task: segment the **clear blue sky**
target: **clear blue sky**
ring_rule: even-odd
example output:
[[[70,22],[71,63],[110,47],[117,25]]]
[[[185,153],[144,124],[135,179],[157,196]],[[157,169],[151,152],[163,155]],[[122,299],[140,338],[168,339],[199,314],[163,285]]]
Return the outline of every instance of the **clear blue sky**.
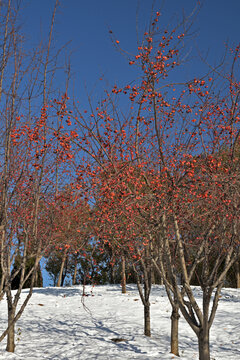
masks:
[[[129,67],[127,60],[117,52],[112,43],[108,32],[109,27],[120,42],[122,48],[132,53],[136,53],[136,14],[138,8],[139,36],[147,25],[149,20],[152,6],[152,0],[60,0],[60,6],[58,10],[55,24],[54,45],[58,48],[71,39],[71,43],[68,48],[72,53],[71,57],[72,71],[77,96],[81,99],[85,99],[85,93],[84,84],[86,84],[89,91],[93,90],[95,84],[103,73],[106,81],[113,85],[116,81],[120,86],[134,79],[135,75],[133,67]],[[240,0],[205,0],[192,28],[194,32],[192,43],[192,55],[196,54],[197,47],[203,56],[208,55],[207,60],[213,64],[218,62],[219,58],[224,52],[224,44],[227,40],[231,44],[237,45],[240,40],[240,23],[239,19],[240,9]],[[24,8],[22,17],[23,29],[30,44],[37,44],[41,37],[48,32],[52,11],[56,0],[23,0]],[[163,28],[177,17],[181,18],[183,9],[187,15],[191,12],[197,2],[196,0],[171,0],[159,1],[155,0],[154,10],[161,9],[162,15],[160,19]],[[204,69],[197,58],[188,68],[186,76]],[[94,92],[95,97],[101,96],[96,93],[99,89]]]
[[[117,84],[122,85],[134,79],[136,75],[132,67],[128,66],[128,61],[117,52],[111,41],[109,34],[110,28],[120,42],[122,48],[135,54],[137,46],[136,25],[136,15],[138,7],[139,36],[147,25],[150,17],[152,0],[61,0],[61,4],[58,10],[54,30],[54,45],[57,49],[70,40],[68,54],[72,51],[71,59],[72,69],[72,80],[74,80],[76,94],[83,106],[86,101],[85,84],[87,85],[88,91],[92,91],[95,98],[101,97],[101,88],[98,84],[94,92],[94,86],[100,77],[104,74],[104,78],[110,85]],[[239,19],[240,9],[240,0],[205,0],[192,29],[194,33],[191,48],[193,60],[186,70],[186,76],[204,71],[204,67],[195,56],[198,48],[203,57],[208,54],[207,60],[212,64],[217,63],[225,48],[223,44],[227,41],[231,44],[237,45],[240,41],[240,23]],[[29,48],[32,44],[37,45],[41,38],[48,33],[55,0],[24,0],[21,19]],[[177,17],[181,18],[183,9],[188,15],[196,4],[196,0],[166,0],[164,1],[155,1],[155,10],[161,9],[162,15],[160,19],[163,28]],[[44,272],[44,282],[45,286],[50,282]],[[60,85],[62,80],[58,79]]]

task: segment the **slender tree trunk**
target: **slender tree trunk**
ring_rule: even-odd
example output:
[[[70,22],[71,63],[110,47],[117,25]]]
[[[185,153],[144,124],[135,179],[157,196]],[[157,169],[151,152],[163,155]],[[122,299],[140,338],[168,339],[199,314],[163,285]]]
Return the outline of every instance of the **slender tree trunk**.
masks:
[[[15,350],[15,323],[14,323],[9,327],[7,335],[7,344],[6,351],[10,352],[14,352]],[[12,291],[8,289],[7,292],[8,311],[8,326],[13,322],[15,315],[15,311],[16,309],[13,305],[12,307],[12,302],[11,295],[8,293]]]
[[[201,329],[198,336],[199,355],[199,360],[210,360],[210,356],[209,341],[209,330],[207,329]]]
[[[60,287],[61,286],[63,273],[65,263],[67,255],[67,248],[65,248],[62,259],[61,267],[60,269],[57,285],[57,287]]]
[[[236,281],[236,287],[239,288],[240,288],[240,264],[239,259],[238,259],[235,264]]]
[[[152,269],[147,258],[147,263],[145,275],[144,282],[144,296],[145,300],[144,305],[144,334],[149,337],[151,336],[150,313],[150,304],[149,299],[151,287],[151,279],[152,279],[151,275],[151,271]]]
[[[198,334],[199,356],[199,360],[210,360],[210,355],[209,338],[209,334],[208,317],[209,313],[210,295],[205,289],[203,292],[203,322]]]
[[[15,350],[15,324],[11,325],[8,331],[7,340],[7,344],[6,351],[10,352],[14,352]],[[8,324],[10,324],[12,320],[13,321],[15,313],[14,312],[12,313],[9,312],[8,317]]]
[[[143,267],[144,279],[144,334],[149,337],[151,336],[150,315],[150,302],[149,300],[151,288],[152,282],[151,284],[152,278],[152,272],[153,272],[151,260],[151,242],[148,247],[145,250],[145,258],[143,262],[142,263]]]
[[[126,293],[126,260],[124,255],[122,255],[122,264],[121,275],[121,279],[122,293]]]
[[[5,275],[3,274],[2,274],[0,286],[0,301],[3,299],[4,293],[3,291],[5,279]]]
[[[171,321],[171,353],[172,353],[177,356],[179,356],[179,350],[178,339],[178,335],[179,317],[180,319],[179,311],[179,307],[177,304],[172,308]]]
[[[151,337],[151,333],[150,318],[150,305],[148,301],[145,305],[144,303],[144,335],[150,337]]]

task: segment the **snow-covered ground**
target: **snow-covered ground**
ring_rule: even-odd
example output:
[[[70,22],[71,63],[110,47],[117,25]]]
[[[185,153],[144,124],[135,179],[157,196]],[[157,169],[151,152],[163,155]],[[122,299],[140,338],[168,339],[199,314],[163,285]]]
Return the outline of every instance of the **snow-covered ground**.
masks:
[[[16,328],[17,336],[15,355],[5,352],[6,340],[0,344],[0,360],[15,359],[33,360],[37,359],[72,360],[97,359],[102,360],[139,359],[143,360],[156,359],[160,360],[169,359],[180,359],[169,353],[170,327],[170,321],[171,309],[162,286],[153,286],[151,300],[152,337],[148,338],[143,335],[143,308],[135,285],[127,285],[127,294],[122,294],[119,284],[106,286],[86,287],[86,292],[89,296],[82,297],[82,286],[63,288],[48,288],[34,289],[34,293],[22,317],[18,322]],[[235,360],[240,359],[240,290],[234,289],[223,289],[216,317],[211,332],[211,354],[213,360]],[[180,325],[180,351],[181,359],[189,360],[198,359],[197,340],[194,333],[181,316]],[[0,330],[4,330],[6,323],[6,303],[4,299],[0,304]],[[195,294],[200,297],[200,289],[195,287]],[[120,338],[124,341],[118,342],[112,340]]]

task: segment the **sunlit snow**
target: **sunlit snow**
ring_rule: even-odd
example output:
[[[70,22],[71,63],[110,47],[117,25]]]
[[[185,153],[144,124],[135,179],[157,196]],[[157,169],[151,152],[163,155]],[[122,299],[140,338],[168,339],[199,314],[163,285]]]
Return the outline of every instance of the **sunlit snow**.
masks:
[[[37,359],[72,360],[97,359],[101,360],[140,359],[144,360],[155,359],[161,360],[168,359],[179,359],[170,353],[170,322],[171,308],[162,286],[153,286],[151,298],[152,337],[148,338],[143,335],[143,308],[135,285],[127,285],[127,294],[121,294],[120,285],[110,285],[106,286],[85,286],[86,296],[82,296],[83,290],[82,286],[58,288],[43,288],[35,289],[32,297],[22,317],[16,325],[16,350],[14,355],[5,351],[6,339],[0,345],[0,359],[16,359],[33,360]],[[240,289],[223,289],[216,317],[211,332],[211,358],[217,360],[235,360],[240,359]],[[179,333],[180,353],[180,359],[191,360],[198,359],[197,344],[197,338],[181,315]],[[2,300],[0,304],[0,330],[5,329],[7,316],[6,301]],[[194,291],[199,301],[201,295],[200,289],[196,287]],[[24,290],[21,301],[23,301],[28,290]]]

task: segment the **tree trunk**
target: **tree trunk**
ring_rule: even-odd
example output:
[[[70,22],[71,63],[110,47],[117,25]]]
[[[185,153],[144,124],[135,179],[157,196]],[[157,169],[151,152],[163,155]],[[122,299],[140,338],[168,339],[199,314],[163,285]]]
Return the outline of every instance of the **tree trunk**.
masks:
[[[14,352],[15,350],[15,324],[13,323],[9,328],[7,336],[7,344],[6,351],[10,352]],[[13,306],[8,305],[8,327],[14,319],[15,315],[15,309],[11,307]]]
[[[126,293],[126,262],[125,257],[126,256],[122,255],[122,264],[121,275],[121,279],[122,293]]]
[[[3,290],[4,286],[5,278],[4,274],[2,274],[0,286],[0,302],[3,298],[4,294]]]
[[[65,263],[67,255],[67,248],[65,248],[62,259],[61,267],[60,269],[57,285],[57,287],[60,287],[61,286],[63,273]]]
[[[144,335],[150,337],[151,337],[151,333],[150,318],[150,304],[148,303],[144,305]]]
[[[238,259],[235,264],[236,281],[236,287],[239,288],[240,288],[240,263]]]
[[[177,356],[179,356],[178,336],[178,327],[180,315],[179,314],[179,308],[177,305],[172,308],[171,321],[171,353],[172,353]]]
[[[210,360],[210,356],[209,341],[209,330],[205,329],[201,329],[198,336],[199,355],[199,360]]]
[[[153,269],[152,268],[151,275],[151,284],[155,284],[154,285],[156,284],[155,273]]]

